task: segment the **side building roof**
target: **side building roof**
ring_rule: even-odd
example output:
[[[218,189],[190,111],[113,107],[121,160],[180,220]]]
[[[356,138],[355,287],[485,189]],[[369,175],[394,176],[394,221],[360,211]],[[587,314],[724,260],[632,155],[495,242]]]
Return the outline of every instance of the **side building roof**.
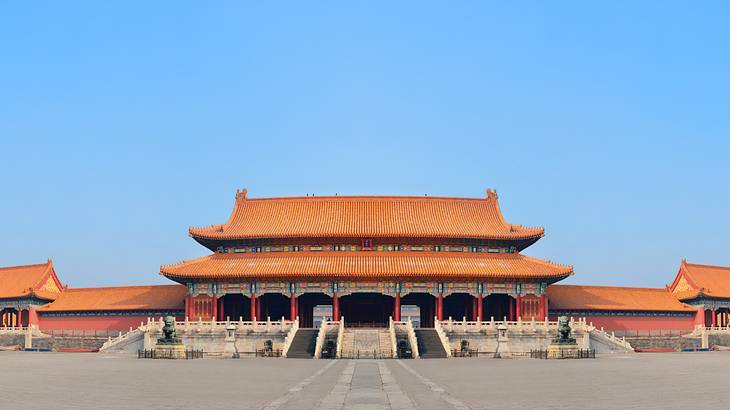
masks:
[[[499,208],[496,192],[488,189],[486,198],[463,198],[396,196],[350,196],[263,198],[249,199],[245,190],[237,193],[233,211],[225,224],[190,229],[189,234],[203,245],[214,249],[213,241],[262,239],[325,238],[404,238],[481,239],[520,241],[519,248],[527,247],[543,236],[544,228],[532,228],[509,224],[505,221]]]
[[[4,267],[0,268],[0,299],[7,299],[29,297],[34,296],[46,300],[53,300],[63,291],[63,286],[56,275],[52,262],[49,258],[47,262],[39,264]]]
[[[235,279],[248,278],[275,279],[336,279],[361,280],[411,278],[456,278],[477,279],[498,278],[504,280],[546,280],[553,282],[573,274],[573,267],[566,265],[561,265],[515,253],[511,254],[493,254],[429,252],[270,252],[261,253],[229,254],[217,253],[177,264],[161,266],[161,274],[184,284],[186,279],[195,278]]]
[[[681,300],[688,300],[703,296],[714,298],[730,298],[730,267],[696,264],[689,263],[685,260],[682,260],[679,270],[670,288],[677,298]]]
[[[695,311],[696,309],[679,301],[666,288],[644,288],[601,286],[567,285],[552,285],[547,288],[550,310],[586,311],[591,310],[622,311],[650,311],[683,312]]]
[[[87,288],[68,288],[53,302],[39,309],[38,312],[91,311],[119,311],[142,310],[184,310],[184,301],[187,291],[186,286],[176,285],[151,285],[149,286],[134,286]]]

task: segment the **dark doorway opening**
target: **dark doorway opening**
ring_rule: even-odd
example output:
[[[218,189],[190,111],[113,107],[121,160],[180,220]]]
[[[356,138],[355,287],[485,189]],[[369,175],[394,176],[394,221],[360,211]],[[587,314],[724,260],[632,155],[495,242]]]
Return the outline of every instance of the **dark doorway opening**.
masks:
[[[394,298],[392,297],[377,293],[354,293],[352,294],[340,297],[339,303],[341,314],[345,319],[345,325],[349,327],[380,327],[387,326],[389,317],[393,315],[394,303]]]
[[[420,311],[420,327],[431,328],[434,326],[434,318],[436,309],[436,297],[427,293],[421,293],[413,292],[401,297],[401,305],[417,305]]]
[[[261,307],[260,316],[259,320],[265,320],[269,319],[275,321],[288,317],[290,314],[290,302],[288,297],[280,293],[267,293],[259,296]]]
[[[242,319],[245,320],[252,320],[250,309],[250,298],[241,294],[226,294],[223,298],[223,313],[222,317],[224,320],[229,318],[234,321]]]
[[[502,321],[505,317],[509,320],[515,320],[514,316],[515,314],[515,307],[514,303],[515,299],[506,294],[491,294],[483,299],[484,306],[483,307],[484,316],[485,316],[484,320],[487,321],[492,319],[498,321]]]
[[[329,296],[323,293],[306,293],[301,295],[297,298],[298,302],[299,327],[304,328],[314,328],[314,307],[320,305],[332,305],[332,297]]]
[[[454,293],[444,298],[444,318],[451,318],[454,320],[472,320],[473,310],[473,298],[471,295],[464,293]]]

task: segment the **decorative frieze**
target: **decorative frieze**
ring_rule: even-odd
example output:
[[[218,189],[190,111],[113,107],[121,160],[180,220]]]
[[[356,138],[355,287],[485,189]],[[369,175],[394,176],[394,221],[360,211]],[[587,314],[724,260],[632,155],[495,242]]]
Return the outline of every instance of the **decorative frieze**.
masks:
[[[308,293],[321,293],[332,296],[334,292],[341,296],[356,293],[380,293],[385,295],[394,296],[398,292],[403,296],[412,293],[424,293],[436,296],[440,292],[445,296],[457,293],[461,293],[477,296],[480,292],[485,296],[492,294],[506,294],[511,296],[522,295],[543,295],[547,285],[543,283],[503,283],[481,282],[415,282],[375,281],[370,282],[354,281],[337,281],[299,282],[277,281],[272,282],[214,283],[188,283],[188,291],[189,295],[210,295],[241,294],[248,296],[252,294],[280,293],[288,296],[293,293],[297,295]]]

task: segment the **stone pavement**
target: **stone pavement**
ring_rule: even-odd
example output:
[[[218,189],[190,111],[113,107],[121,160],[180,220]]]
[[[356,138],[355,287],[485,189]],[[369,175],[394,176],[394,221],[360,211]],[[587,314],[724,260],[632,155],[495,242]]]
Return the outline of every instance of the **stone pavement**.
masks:
[[[108,409],[147,408],[163,409],[222,408],[253,409],[429,409],[534,408],[570,409],[617,408],[725,408],[727,395],[726,375],[730,366],[730,352],[651,354],[600,357],[594,360],[549,361],[528,359],[512,360],[475,359],[425,360],[336,360],[250,359],[233,360],[205,359],[186,361],[142,360],[126,356],[95,354],[0,352],[0,404],[1,408]]]

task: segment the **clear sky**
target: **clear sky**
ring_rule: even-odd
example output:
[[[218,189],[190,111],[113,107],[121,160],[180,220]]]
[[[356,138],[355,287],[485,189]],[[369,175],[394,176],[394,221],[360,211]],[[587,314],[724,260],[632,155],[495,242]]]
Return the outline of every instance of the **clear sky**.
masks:
[[[546,227],[546,236],[524,253],[574,266],[576,274],[565,283],[662,286],[671,281],[682,258],[698,263],[729,265],[730,203],[730,9],[727,2],[562,2],[275,2],[123,2],[6,2],[0,10],[0,265],[36,263],[52,258],[63,281],[73,286],[167,283],[158,266],[207,254],[207,250],[187,236],[187,227],[226,222],[237,188],[248,187],[250,197],[316,194],[392,194],[484,197],[486,187],[496,188],[508,222]]]

